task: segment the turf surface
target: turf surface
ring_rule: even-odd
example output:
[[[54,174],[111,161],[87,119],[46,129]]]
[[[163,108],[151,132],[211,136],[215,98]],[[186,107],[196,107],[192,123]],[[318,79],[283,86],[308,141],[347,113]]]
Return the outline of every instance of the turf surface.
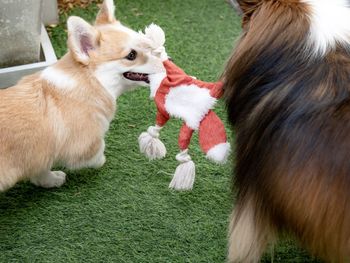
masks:
[[[106,139],[107,164],[99,170],[88,169],[75,172],[68,172],[68,181],[62,188],[51,190],[37,188],[27,183],[20,183],[6,193],[0,194],[0,262],[220,262],[225,262],[227,224],[232,204],[230,191],[231,165],[217,166],[206,161],[198,146],[198,138],[195,136],[190,148],[197,167],[197,176],[194,189],[190,192],[179,192],[171,191],[167,188],[177,163],[174,157],[178,151],[177,138],[180,122],[173,119],[168,123],[161,136],[167,147],[168,155],[164,160],[150,162],[139,153],[137,139],[138,135],[154,122],[155,108],[149,98],[148,88],[141,88],[133,92],[123,95],[118,101],[118,112]],[[138,30],[154,21],[165,29],[167,38],[167,50],[177,64],[181,66],[190,74],[207,81],[217,80],[240,30],[240,20],[224,0],[118,0],[116,15],[126,25]],[[306,253],[298,249],[291,240],[280,243],[275,249],[274,262],[313,262]],[[60,25],[49,31],[58,57],[62,56],[66,51],[66,36],[65,27],[66,15],[61,15]],[[74,9],[72,13],[93,22],[98,7],[93,5],[86,9]],[[216,110],[222,118],[226,118],[222,102]],[[270,255],[266,255],[262,261],[270,263]]]

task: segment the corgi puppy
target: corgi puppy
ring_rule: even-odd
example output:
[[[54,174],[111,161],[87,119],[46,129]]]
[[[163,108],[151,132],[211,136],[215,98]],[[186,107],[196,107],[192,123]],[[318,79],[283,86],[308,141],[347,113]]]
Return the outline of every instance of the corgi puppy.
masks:
[[[230,122],[234,125],[236,137],[236,152],[234,189],[238,191],[229,231],[228,262],[258,262],[267,245],[274,242],[280,233],[290,233],[313,255],[328,262],[350,262],[350,60],[350,2],[345,0],[237,0],[243,15],[243,33],[229,61],[224,74],[224,86]]]
[[[163,72],[164,68],[160,59],[152,54],[146,38],[142,35],[122,25],[115,17],[113,0],[104,0],[96,19],[95,25],[91,25],[79,17],[70,17],[67,22],[68,30],[68,53],[54,65],[42,71],[24,78],[16,85],[4,90],[0,90],[0,192],[10,188],[17,182],[28,178],[35,185],[48,188],[53,187],[59,187],[65,182],[66,174],[61,171],[51,171],[52,167],[57,164],[73,169],[88,167],[97,168],[102,166],[105,162],[104,150],[105,146],[104,136],[116,111],[116,99],[124,92],[138,85],[149,83],[148,74]]]

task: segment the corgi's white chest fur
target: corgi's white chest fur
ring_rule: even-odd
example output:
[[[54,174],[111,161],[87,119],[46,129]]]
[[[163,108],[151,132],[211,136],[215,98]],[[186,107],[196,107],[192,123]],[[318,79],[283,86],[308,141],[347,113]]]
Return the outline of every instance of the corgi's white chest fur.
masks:
[[[61,90],[70,90],[76,87],[77,85],[77,81],[71,76],[67,73],[53,66],[47,68],[41,72],[41,78],[45,80],[57,88]]]
[[[113,73],[118,67],[118,63],[114,62],[108,62],[98,67],[94,74],[104,89],[111,95],[114,100],[121,95],[121,94],[124,90],[121,84],[121,76],[118,74],[113,74]]]
[[[180,118],[186,122],[187,126],[195,130],[197,130],[201,121],[208,112],[209,110],[213,108],[217,100],[210,95],[210,91],[205,88],[201,88],[195,85],[191,84],[192,85],[181,85],[177,87],[171,88],[165,99],[165,109],[170,115],[175,117]]]

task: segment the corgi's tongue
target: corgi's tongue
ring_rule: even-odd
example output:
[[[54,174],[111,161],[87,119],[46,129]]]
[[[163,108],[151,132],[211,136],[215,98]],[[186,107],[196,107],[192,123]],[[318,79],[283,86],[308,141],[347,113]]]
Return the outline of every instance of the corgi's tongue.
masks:
[[[124,75],[123,76],[127,79],[134,81],[142,81],[148,83],[149,83],[149,81],[148,74],[132,72],[126,72],[122,74]]]

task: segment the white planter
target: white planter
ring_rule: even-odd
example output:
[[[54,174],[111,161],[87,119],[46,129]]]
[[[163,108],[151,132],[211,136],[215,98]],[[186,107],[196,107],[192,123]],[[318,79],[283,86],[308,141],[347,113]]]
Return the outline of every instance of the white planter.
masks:
[[[40,58],[40,39],[42,19],[42,0],[0,0],[0,67],[7,67],[24,64],[38,62]]]
[[[40,62],[29,64],[4,68],[0,68],[0,88],[4,88],[12,86],[16,84],[22,77],[43,69],[48,66],[54,64],[57,60],[54,50],[51,43],[44,26],[41,27],[40,46],[41,46],[40,51]]]
[[[42,20],[45,25],[56,24],[59,22],[58,13],[57,0],[44,0],[42,4],[43,14],[43,20]]]

